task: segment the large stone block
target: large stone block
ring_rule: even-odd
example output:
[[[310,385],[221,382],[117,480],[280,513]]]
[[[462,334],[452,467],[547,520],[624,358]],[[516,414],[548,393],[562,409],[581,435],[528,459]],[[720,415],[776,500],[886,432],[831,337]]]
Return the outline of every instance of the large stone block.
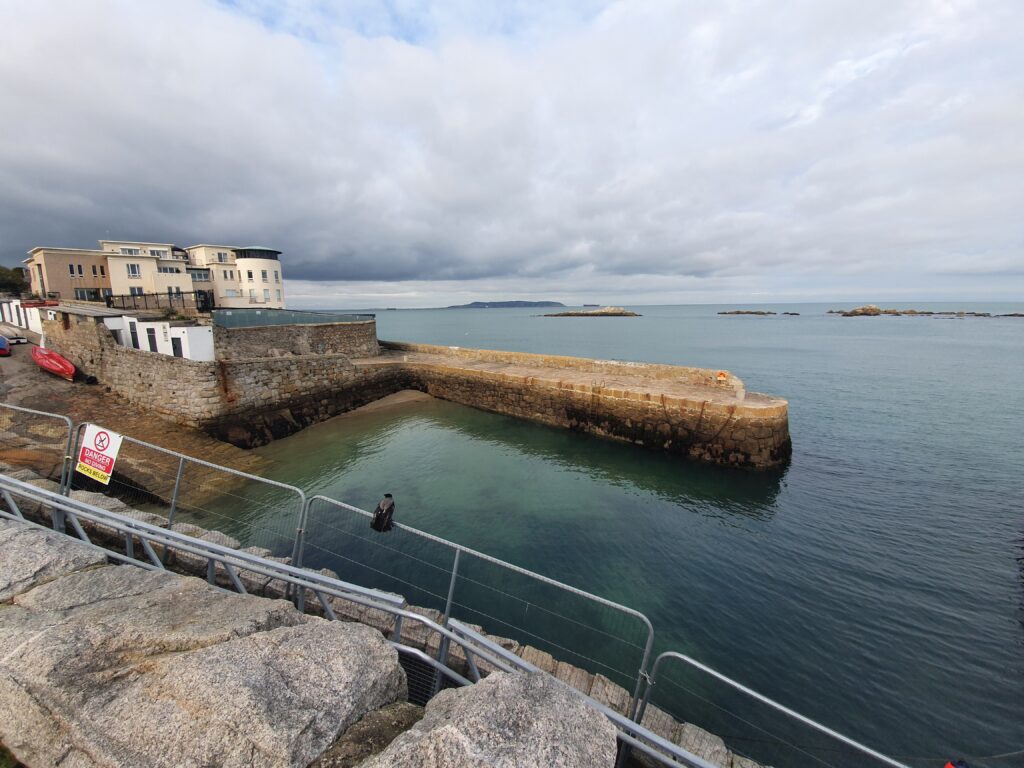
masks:
[[[590,708],[565,684],[543,673],[523,674],[494,673],[476,685],[443,691],[427,704],[424,718],[376,757],[365,763],[363,768],[445,768],[489,766],[496,768],[561,768],[613,766],[616,752],[616,731],[606,718]]]

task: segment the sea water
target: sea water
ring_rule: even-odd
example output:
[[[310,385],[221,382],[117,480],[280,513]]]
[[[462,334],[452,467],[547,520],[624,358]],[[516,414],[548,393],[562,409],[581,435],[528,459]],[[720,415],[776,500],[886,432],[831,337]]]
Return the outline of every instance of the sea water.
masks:
[[[1024,654],[1022,546],[1024,535],[1024,318],[842,317],[826,314],[827,305],[758,306],[781,314],[766,317],[717,315],[717,306],[634,307],[640,318],[545,318],[540,309],[378,311],[380,339],[728,369],[743,379],[748,389],[788,398],[794,458],[783,472],[756,473],[693,464],[653,452],[436,401],[346,416],[259,449],[274,465],[272,477],[370,509],[385,491],[395,494],[398,520],[644,611],[656,627],[656,651],[676,649],[815,719],[915,766],[941,765],[939,758],[994,755],[1024,749]],[[654,698],[723,736],[737,750],[780,765],[868,765],[840,745],[794,728],[698,675],[679,675]],[[931,310],[1021,311],[1021,305],[917,305]],[[1018,756],[978,761],[978,765],[1024,765]]]

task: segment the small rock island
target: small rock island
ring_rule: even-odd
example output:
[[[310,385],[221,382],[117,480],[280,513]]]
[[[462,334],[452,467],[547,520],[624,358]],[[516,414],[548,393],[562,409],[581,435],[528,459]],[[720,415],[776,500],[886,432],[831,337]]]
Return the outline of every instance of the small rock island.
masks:
[[[828,314],[836,314],[846,317],[899,316],[928,316],[951,317],[991,317],[990,313],[984,312],[962,311],[933,311],[910,309],[882,309],[875,305],[867,305],[850,310],[829,310]]]
[[[598,309],[588,310],[573,310],[565,312],[549,314],[545,314],[544,317],[637,317],[642,316],[637,313],[625,309],[621,307],[603,307]]]
[[[765,316],[776,315],[776,312],[772,311],[758,310],[732,310],[728,311],[721,311],[716,314],[721,315],[742,315]],[[789,312],[784,314],[790,314]]]

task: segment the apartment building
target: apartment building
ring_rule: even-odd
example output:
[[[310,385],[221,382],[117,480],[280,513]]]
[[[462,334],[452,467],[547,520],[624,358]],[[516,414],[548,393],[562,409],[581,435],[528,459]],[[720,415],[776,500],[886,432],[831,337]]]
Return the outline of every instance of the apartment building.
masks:
[[[213,294],[215,306],[229,308],[258,306],[262,308],[285,308],[284,283],[279,251],[258,246],[222,246],[203,244],[182,248],[170,243],[100,240],[98,250],[36,247],[32,249],[24,263],[30,276],[31,290],[39,296],[102,302],[107,296],[190,293],[194,291],[207,291]]]

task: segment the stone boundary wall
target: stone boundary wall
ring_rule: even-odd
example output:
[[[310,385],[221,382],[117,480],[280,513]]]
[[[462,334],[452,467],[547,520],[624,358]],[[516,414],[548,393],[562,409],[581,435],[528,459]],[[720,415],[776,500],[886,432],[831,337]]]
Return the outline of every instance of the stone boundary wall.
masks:
[[[119,345],[100,318],[64,313],[56,321],[43,321],[43,333],[47,345],[72,362],[85,374],[92,375],[130,402],[192,426],[199,426],[203,419],[212,417],[221,410],[221,386],[217,363],[178,358]]]
[[[380,352],[377,340],[375,320],[352,322],[316,324],[276,325],[257,327],[230,328],[214,325],[214,343],[217,359],[259,358],[317,354],[322,355],[341,354],[357,358],[378,356]]]
[[[640,371],[649,379],[680,381],[696,386],[729,390],[742,397],[744,386],[742,380],[728,372],[708,369],[638,362],[598,360],[575,357],[420,344],[380,340],[381,349],[441,355],[471,362],[491,362],[504,364],[578,371],[611,375],[621,374],[634,375]]]

